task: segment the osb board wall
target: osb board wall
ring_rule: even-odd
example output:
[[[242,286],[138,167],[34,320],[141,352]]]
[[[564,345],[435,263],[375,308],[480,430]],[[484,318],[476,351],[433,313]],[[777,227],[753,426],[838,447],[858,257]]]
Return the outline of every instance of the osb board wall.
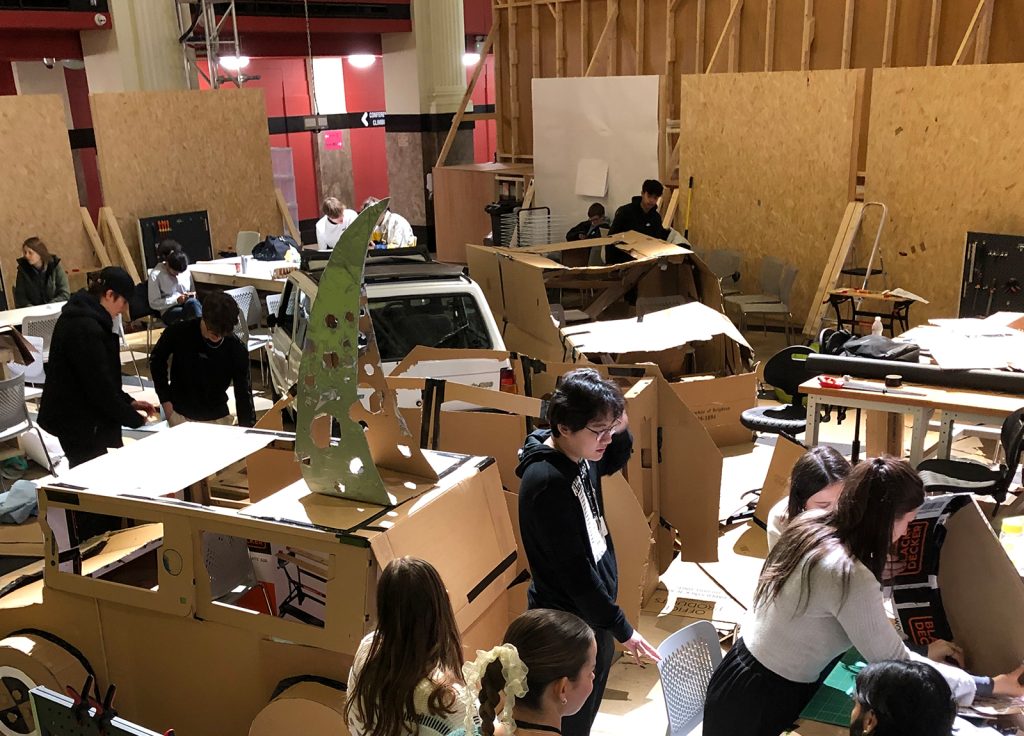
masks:
[[[83,226],[73,161],[68,136],[63,102],[57,95],[0,95],[0,149],[3,153],[4,174],[0,179],[0,232],[4,241],[0,245],[0,257],[9,305],[13,308],[12,294],[22,242],[30,236],[40,237],[55,255],[61,258],[65,269],[90,269],[99,265]]]
[[[115,93],[90,95],[104,202],[114,210],[132,255],[138,260],[137,220],[142,217],[179,212],[208,210],[214,252],[233,247],[239,230],[255,230],[265,235],[283,233],[282,220],[276,204],[263,93],[258,89]]]
[[[499,152],[531,155],[532,151],[531,78],[584,75],[612,10],[616,16],[592,73],[597,75],[688,74],[706,70],[735,0],[495,0],[493,9],[500,25],[496,43]],[[819,0],[810,2],[813,24],[807,70],[843,68],[843,43],[847,4],[853,9],[848,68],[920,66],[927,64],[933,4],[940,7],[935,37],[935,64],[948,65],[953,61],[979,0]],[[770,71],[802,70],[805,0],[742,0],[734,43],[726,37],[713,71],[766,71],[766,39],[772,35]],[[992,63],[1024,62],[1024,45],[1018,42],[1024,31],[1024,0],[995,0],[987,58]],[[677,89],[672,88],[665,117],[676,119],[679,113]],[[889,61],[884,63],[888,6],[893,7]],[[769,30],[769,7],[774,7],[774,22]]]
[[[759,277],[762,259],[769,254],[795,265],[799,270],[789,305],[798,324],[806,315],[848,202],[853,196],[865,72],[861,70],[683,76],[682,93],[680,181],[695,178],[689,238],[698,253],[725,248],[739,251],[744,257],[740,286],[747,293],[760,288]]]
[[[867,199],[885,202],[889,208],[889,222],[883,234],[882,250],[890,286],[902,287],[928,298],[930,305],[914,305],[909,315],[916,324],[933,317],[955,317],[958,311],[966,231],[1024,234],[1024,64],[881,70],[874,72],[868,145]]]

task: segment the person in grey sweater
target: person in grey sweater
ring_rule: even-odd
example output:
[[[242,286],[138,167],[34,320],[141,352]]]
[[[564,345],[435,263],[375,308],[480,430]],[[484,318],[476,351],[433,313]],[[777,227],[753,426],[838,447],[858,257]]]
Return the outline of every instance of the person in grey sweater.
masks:
[[[962,652],[954,643],[938,640],[929,645],[927,661],[908,649],[885,614],[881,581],[892,544],[902,536],[924,500],[923,483],[907,462],[887,457],[862,462],[849,474],[835,509],[824,514],[805,513],[790,523],[768,557],[755,592],[754,605],[740,639],[713,674],[708,688],[703,727],[704,736],[776,736],[791,727],[839,656],[853,645],[869,663],[887,660],[921,659],[937,669],[947,682],[957,702],[969,705],[977,695],[1024,695],[1024,687],[1018,681],[1024,668],[992,678],[974,676],[944,662],[962,663]]]

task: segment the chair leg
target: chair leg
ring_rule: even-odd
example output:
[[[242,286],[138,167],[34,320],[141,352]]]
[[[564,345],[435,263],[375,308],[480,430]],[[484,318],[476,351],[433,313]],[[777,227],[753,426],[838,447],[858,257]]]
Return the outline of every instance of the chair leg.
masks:
[[[56,472],[55,467],[50,456],[43,437],[38,427],[33,424],[33,428],[37,435],[45,457],[46,457],[48,470],[51,474],[56,476]]]

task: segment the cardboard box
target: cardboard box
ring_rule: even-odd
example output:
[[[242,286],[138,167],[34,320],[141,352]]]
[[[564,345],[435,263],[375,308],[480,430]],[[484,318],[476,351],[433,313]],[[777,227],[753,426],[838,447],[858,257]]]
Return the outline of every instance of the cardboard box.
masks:
[[[740,425],[740,413],[757,405],[756,388],[756,377],[754,373],[744,373],[739,375],[718,377],[708,376],[684,377],[670,384],[675,392],[702,423],[717,446],[721,447],[751,442],[752,431]]]
[[[0,332],[0,363],[14,362],[21,365],[30,365],[35,359],[34,354],[31,346],[17,329],[13,327],[1,327]]]

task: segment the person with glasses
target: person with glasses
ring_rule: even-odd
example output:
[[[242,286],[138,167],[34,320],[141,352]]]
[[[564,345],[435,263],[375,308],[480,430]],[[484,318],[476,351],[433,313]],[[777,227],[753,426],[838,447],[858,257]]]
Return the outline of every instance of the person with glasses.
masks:
[[[614,640],[618,640],[639,661],[642,655],[658,660],[658,653],[630,623],[617,603],[618,577],[614,547],[605,518],[601,479],[624,468],[633,449],[624,400],[617,386],[589,367],[565,373],[549,402],[546,418],[551,428],[533,432],[526,439],[516,472],[521,479],[519,494],[520,530],[532,577],[528,593],[529,609],[557,609],[580,616],[594,631],[597,649],[593,691],[577,713],[562,719],[562,735],[583,736],[589,733],[602,699],[614,653]]]

